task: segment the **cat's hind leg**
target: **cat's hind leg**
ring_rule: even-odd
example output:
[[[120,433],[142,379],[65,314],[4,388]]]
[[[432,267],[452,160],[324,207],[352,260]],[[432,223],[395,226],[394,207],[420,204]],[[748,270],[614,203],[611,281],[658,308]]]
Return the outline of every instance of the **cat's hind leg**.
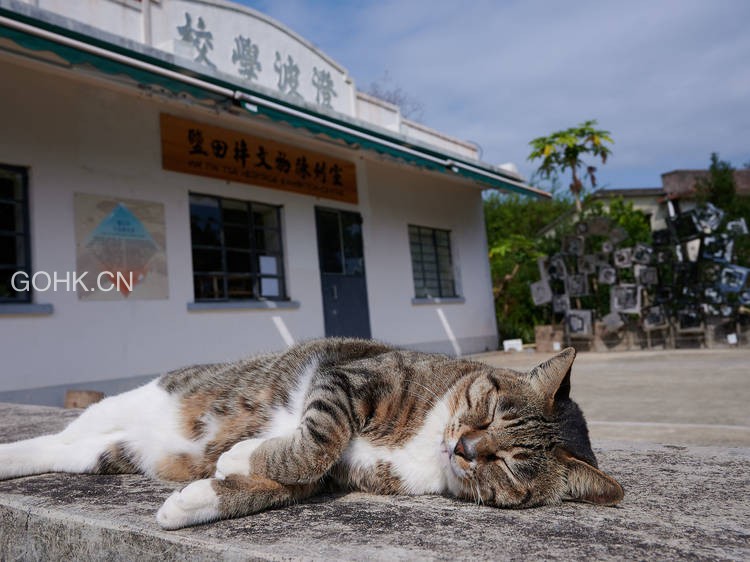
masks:
[[[115,465],[126,466],[118,454],[117,435],[92,435],[71,440],[61,433],[53,435],[47,435],[14,443],[0,444],[0,480],[24,476],[53,472],[63,472],[76,473],[97,472],[101,461],[112,459],[107,465],[110,472]]]
[[[178,401],[154,381],[139,388],[104,400],[91,406],[59,433],[0,445],[0,480],[17,477],[52,472],[86,473],[99,472],[143,472],[154,474],[160,460],[170,453],[188,452],[195,447],[178,429]]]

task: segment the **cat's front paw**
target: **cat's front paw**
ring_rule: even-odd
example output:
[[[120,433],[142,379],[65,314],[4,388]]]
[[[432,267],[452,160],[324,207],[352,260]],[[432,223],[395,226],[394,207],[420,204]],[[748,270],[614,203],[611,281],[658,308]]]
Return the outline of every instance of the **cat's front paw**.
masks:
[[[220,455],[216,465],[215,478],[222,479],[231,474],[245,476],[250,475],[250,464],[249,459],[252,453],[265,439],[248,439],[235,444],[231,449]]]
[[[181,490],[174,493],[167,499],[158,511],[156,517],[158,523],[163,529],[172,530],[216,520],[220,518],[218,496],[213,488],[211,478],[193,482]]]

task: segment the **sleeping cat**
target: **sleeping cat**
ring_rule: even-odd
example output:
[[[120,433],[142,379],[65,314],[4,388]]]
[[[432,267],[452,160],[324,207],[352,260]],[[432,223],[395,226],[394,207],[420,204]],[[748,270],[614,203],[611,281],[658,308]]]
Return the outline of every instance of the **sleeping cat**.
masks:
[[[167,499],[155,516],[160,527],[171,529],[250,514],[308,497],[332,486],[381,494],[445,494],[498,507],[525,508],[570,499],[605,505],[617,504],[623,496],[621,485],[598,469],[582,413],[569,396],[571,367],[576,352],[570,347],[527,373],[493,368],[481,363],[398,349],[369,340],[325,339],[299,344],[281,353],[264,355],[233,363],[190,367],[169,373],[146,385],[91,406],[60,433],[0,446],[0,479],[50,472],[93,473],[141,473],[166,480],[193,481]]]

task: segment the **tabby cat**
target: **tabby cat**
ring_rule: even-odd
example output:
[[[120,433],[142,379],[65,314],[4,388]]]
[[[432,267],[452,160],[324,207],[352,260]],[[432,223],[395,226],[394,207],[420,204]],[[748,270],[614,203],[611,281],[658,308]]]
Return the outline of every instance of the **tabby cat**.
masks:
[[[263,355],[233,363],[189,367],[171,372],[139,388],[107,399],[88,408],[61,433],[0,445],[0,479],[50,472],[91,473],[142,473],[160,479],[192,482],[168,498],[155,516],[160,527],[171,529],[245,515],[305,498],[332,487],[383,494],[445,494],[498,507],[522,508],[575,500],[605,505],[617,504],[623,496],[621,485],[598,469],[582,413],[570,397],[570,369],[576,353],[571,347],[525,374],[476,362],[396,349],[373,341],[349,339],[323,339],[299,344],[282,353]]]

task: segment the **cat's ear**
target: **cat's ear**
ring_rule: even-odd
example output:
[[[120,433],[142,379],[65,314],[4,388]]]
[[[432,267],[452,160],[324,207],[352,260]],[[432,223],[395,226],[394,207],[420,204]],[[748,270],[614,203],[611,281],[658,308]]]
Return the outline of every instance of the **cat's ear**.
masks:
[[[541,396],[545,398],[550,407],[554,401],[568,398],[570,391],[570,374],[573,362],[577,353],[574,348],[568,347],[547,361],[540,364],[531,370],[527,375],[527,379],[531,385]]]
[[[624,491],[621,485],[613,478],[587,463],[571,455],[567,451],[562,450],[558,451],[558,458],[566,467],[568,471],[567,482],[569,499],[600,505],[612,506],[620,502],[624,496]]]

